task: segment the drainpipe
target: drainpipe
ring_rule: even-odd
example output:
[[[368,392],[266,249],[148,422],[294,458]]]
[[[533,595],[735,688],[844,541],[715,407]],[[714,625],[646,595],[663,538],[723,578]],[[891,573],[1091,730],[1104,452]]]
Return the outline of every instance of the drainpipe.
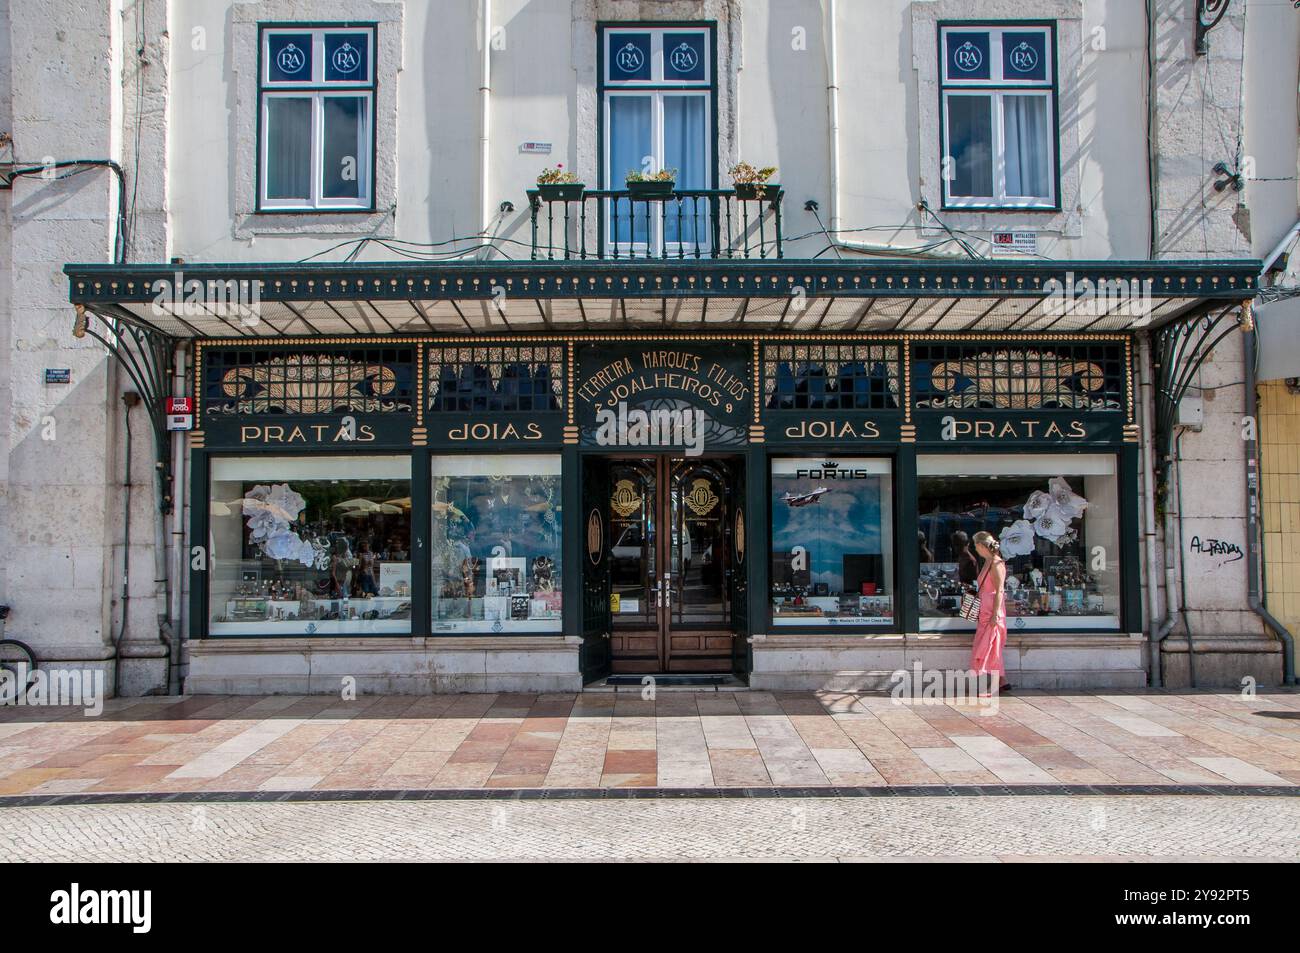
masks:
[[[1160,651],[1161,643],[1170,635],[1178,620],[1174,597],[1176,591],[1174,559],[1174,541],[1177,535],[1175,527],[1176,514],[1171,502],[1174,498],[1166,489],[1166,510],[1164,520],[1164,567],[1166,616],[1152,635],[1152,686],[1164,688],[1163,666]],[[1178,516],[1181,516],[1181,499],[1177,503]],[[1181,551],[1176,557],[1181,559]]]
[[[159,636],[167,647],[166,694],[171,694],[173,662],[177,647],[170,621],[169,560],[165,518],[160,504],[164,495],[171,490],[164,482],[161,464],[155,464],[154,488],[156,496],[153,511],[154,560],[155,564],[154,596],[157,608],[157,621]]]
[[[179,677],[182,661],[180,641],[184,630],[180,623],[182,612],[183,581],[185,577],[184,537],[185,461],[184,432],[175,430],[172,434],[172,519],[170,549],[170,585],[169,618],[173,639],[169,646],[169,665],[174,668],[176,677],[173,683],[169,677],[169,685],[175,684],[177,693],[183,693],[183,680]],[[174,360],[173,396],[185,397],[186,377],[187,342],[177,344]]]
[[[840,187],[840,160],[839,97],[837,39],[837,0],[827,0],[828,42],[827,62],[828,76],[828,115],[830,142],[829,154],[830,162],[830,230],[832,237],[837,234],[841,226]]]
[[[480,210],[481,232],[483,244],[480,250],[480,258],[486,258],[490,250],[489,239],[494,217],[491,208],[489,193],[490,155],[491,77],[490,53],[492,40],[491,0],[480,0],[481,38],[480,119],[479,158]]]
[[[1163,665],[1160,653],[1160,645],[1169,635],[1177,623],[1178,617],[1173,596],[1176,591],[1174,557],[1174,541],[1176,537],[1175,520],[1181,517],[1181,498],[1169,493],[1167,486],[1165,495],[1166,505],[1163,542],[1166,616],[1153,634],[1151,646],[1152,656],[1152,683],[1154,687],[1164,687]],[[1176,558],[1181,560],[1183,554],[1179,551]],[[1176,510],[1172,503],[1176,499]]]
[[[1174,512],[1170,505],[1171,495],[1166,491],[1166,510],[1164,518],[1164,557],[1163,562],[1166,610],[1164,619],[1160,621],[1158,587],[1156,583],[1155,496],[1158,489],[1155,483],[1156,471],[1160,462],[1155,458],[1154,437],[1154,423],[1156,419],[1151,371],[1150,338],[1148,334],[1139,344],[1143,357],[1139,363],[1140,384],[1143,397],[1143,413],[1150,426],[1144,428],[1149,442],[1145,445],[1146,471],[1151,483],[1148,499],[1149,529],[1152,538],[1148,540],[1148,562],[1150,569],[1150,607],[1152,630],[1149,644],[1150,684],[1154,687],[1164,687],[1163,668],[1160,652],[1161,644],[1178,622],[1174,599],[1174,568],[1170,557],[1175,536],[1173,525]],[[1181,499],[1177,505],[1181,510]]]
[[[1148,645],[1155,646],[1154,637],[1161,624],[1160,589],[1158,579],[1159,559],[1155,504],[1156,497],[1154,447],[1154,404],[1150,373],[1150,336],[1144,334],[1139,341],[1139,395],[1138,408],[1142,438],[1141,451],[1144,489],[1143,498],[1143,524],[1147,572],[1148,631],[1152,638]],[[1149,661],[1149,679],[1154,680],[1158,660],[1152,655]]]
[[[1178,543],[1179,601],[1179,612],[1183,619],[1188,653],[1189,676],[1190,686],[1196,688],[1197,684],[1192,631],[1186,605],[1185,547],[1184,542],[1184,515],[1181,510],[1182,485],[1181,480],[1181,440],[1186,431],[1181,427],[1175,440],[1175,480],[1179,511],[1178,524]]]
[[[128,623],[130,595],[131,497],[132,487],[131,471],[132,461],[132,438],[130,410],[140,402],[139,395],[131,390],[120,395],[124,408],[125,440],[124,451],[125,455],[123,485],[123,557],[121,615],[117,637],[113,641],[114,650],[113,697],[120,697],[120,672],[121,646]]]

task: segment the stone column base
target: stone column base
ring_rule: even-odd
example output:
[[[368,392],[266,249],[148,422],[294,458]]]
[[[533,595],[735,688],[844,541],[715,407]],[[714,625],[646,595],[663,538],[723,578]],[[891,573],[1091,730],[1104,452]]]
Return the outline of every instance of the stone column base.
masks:
[[[1193,635],[1192,642],[1196,675],[1195,687],[1242,689],[1244,679],[1253,679],[1253,685],[1259,688],[1281,686],[1283,678],[1283,655],[1281,642],[1271,638],[1254,635],[1200,637]],[[1172,634],[1161,643],[1161,658],[1165,686],[1174,689],[1192,687],[1187,639],[1181,634]]]
[[[118,695],[122,697],[136,697],[166,693],[169,658],[168,647],[158,640],[132,640],[124,639],[119,645]],[[108,689],[112,692],[111,660]]]

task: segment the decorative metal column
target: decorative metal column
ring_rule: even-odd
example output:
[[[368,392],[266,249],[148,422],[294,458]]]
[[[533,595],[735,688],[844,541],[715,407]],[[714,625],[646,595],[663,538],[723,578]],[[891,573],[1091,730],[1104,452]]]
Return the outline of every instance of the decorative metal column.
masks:
[[[169,394],[170,379],[173,371],[173,339],[152,328],[142,326],[120,316],[106,317],[77,303],[73,337],[82,338],[88,335],[103,345],[126,372],[140,395],[154,431],[156,461],[161,482],[160,509],[166,515],[173,510],[171,442],[166,427],[165,399]]]

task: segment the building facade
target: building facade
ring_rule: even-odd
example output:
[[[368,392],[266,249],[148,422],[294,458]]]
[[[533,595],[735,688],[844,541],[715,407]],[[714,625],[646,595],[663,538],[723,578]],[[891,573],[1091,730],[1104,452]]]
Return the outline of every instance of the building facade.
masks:
[[[111,669],[118,692],[334,692],[350,677],[361,691],[565,691],[652,675],[771,688],[886,689],[897,670],[966,668],[972,628],[957,609],[977,570],[969,538],[992,531],[1008,556],[1009,679],[1027,687],[1278,684],[1294,674],[1291,641],[1271,575],[1286,486],[1255,465],[1258,441],[1288,441],[1271,383],[1255,387],[1254,303],[1289,282],[1274,264],[1297,220],[1296,68],[1300,15],[1288,8],[1215,1],[1117,5],[1072,0],[835,2],[831,0],[406,0],[108,3],[93,21],[10,5],[2,106],[11,129],[4,255],[5,562],[0,579],[9,635],[29,644],[43,666]],[[754,186],[738,163],[780,170]]]

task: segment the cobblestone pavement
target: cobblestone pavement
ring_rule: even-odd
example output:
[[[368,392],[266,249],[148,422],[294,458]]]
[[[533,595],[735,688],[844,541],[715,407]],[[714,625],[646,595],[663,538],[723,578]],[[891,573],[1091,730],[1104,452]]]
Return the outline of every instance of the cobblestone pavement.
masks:
[[[660,690],[652,701],[636,691],[549,695],[364,696],[352,702],[332,696],[211,696],[111,700],[98,718],[67,708],[0,707],[0,795],[402,789],[677,787],[794,787],[912,785],[1294,785],[1300,783],[1300,693],[1286,690],[1247,698],[1231,692],[1021,693],[997,700],[996,711],[975,703],[903,704],[881,695]]]
[[[999,798],[904,797],[873,799],[638,800],[370,802],[105,805],[0,809],[0,848],[6,861],[239,861],[487,859],[550,860],[581,859],[685,860],[740,859],[782,860],[927,859],[1006,861],[1060,858],[1083,860],[1297,860],[1300,856],[1300,799],[1269,797],[1220,798],[1161,796],[1135,797],[1018,796]]]

